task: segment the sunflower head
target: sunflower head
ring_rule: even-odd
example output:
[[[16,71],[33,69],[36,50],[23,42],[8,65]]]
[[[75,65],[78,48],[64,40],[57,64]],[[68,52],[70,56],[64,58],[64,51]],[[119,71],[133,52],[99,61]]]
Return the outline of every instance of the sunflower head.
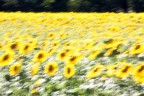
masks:
[[[56,48],[51,48],[47,50],[47,56],[49,56],[53,55],[54,52],[55,54]]]
[[[100,49],[94,49],[93,51],[92,49],[88,57],[89,60],[94,60],[101,51]]]
[[[44,62],[46,60],[47,56],[45,51],[40,51],[40,52],[36,54],[33,60],[36,62]]]
[[[50,32],[52,33],[48,33],[47,36],[48,39],[54,39],[56,35],[57,34]]]
[[[137,66],[133,72],[133,75],[139,77],[140,77],[144,76],[144,64],[141,64]]]
[[[130,54],[139,54],[143,52],[144,45],[140,44],[134,44],[130,49]]]
[[[115,75],[117,76],[115,77],[122,78],[127,78],[132,71],[133,67],[132,69],[133,66],[130,64],[122,64],[118,70],[117,70]]]
[[[38,91],[38,89],[32,89],[30,93],[32,94],[36,94]]]
[[[31,39],[28,43],[34,47],[35,49],[37,45],[37,39]]]
[[[67,64],[69,64],[73,65],[79,62],[83,57],[83,55],[81,54],[77,54],[75,55],[69,56],[66,61]]]
[[[22,65],[21,63],[15,63],[17,64],[13,64],[12,67],[11,65],[9,71],[10,75],[14,76],[20,73]]]
[[[39,64],[35,64],[37,65],[32,65],[31,70],[31,76],[36,76],[34,75],[38,74],[39,70]]]
[[[115,74],[116,69],[117,71],[117,65],[113,64],[112,66],[112,64],[108,64],[106,67],[106,75],[109,76],[114,76]]]
[[[44,70],[47,75],[49,76],[53,76],[56,72],[58,70],[58,66],[57,62],[53,61],[50,62],[46,65]]]
[[[144,64],[143,63],[137,66],[136,67],[133,72],[133,75],[132,76],[135,82],[138,83],[144,83]]]
[[[12,43],[11,43],[6,46],[8,50],[14,51],[14,50],[18,49],[18,43],[16,42]]]
[[[87,73],[86,77],[90,79],[90,78],[94,78],[102,74],[101,73],[101,72],[104,68],[104,66],[99,64],[95,64],[97,65],[93,66],[91,70]]]
[[[144,64],[143,63],[141,64],[136,66],[135,70],[132,72],[139,73],[143,73],[144,71]]]
[[[64,73],[63,73],[66,78],[71,78],[75,73],[75,67],[72,65],[66,65],[64,68]]]
[[[9,64],[13,59],[14,55],[14,52],[10,51],[7,52],[0,57],[0,66],[5,66]]]
[[[63,51],[62,51],[57,54],[57,58],[60,60],[65,60],[67,57],[67,53]]]
[[[22,44],[21,48],[19,49],[19,53],[22,54],[26,54],[33,50],[34,48],[34,46],[33,46],[28,43],[29,44]]]
[[[51,43],[51,47],[56,48],[56,49],[60,46],[60,42],[59,41],[55,41]]]

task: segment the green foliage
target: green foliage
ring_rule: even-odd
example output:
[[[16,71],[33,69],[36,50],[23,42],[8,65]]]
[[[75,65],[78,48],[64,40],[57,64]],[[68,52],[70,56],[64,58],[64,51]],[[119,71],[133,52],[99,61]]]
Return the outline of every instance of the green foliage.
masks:
[[[132,11],[139,12],[144,11],[144,1],[142,0],[4,0],[0,1],[0,10],[3,11],[46,11],[63,12],[67,11],[82,12],[95,12],[93,11],[100,12],[107,12],[105,11],[114,12],[125,12]]]
[[[78,11],[78,9],[80,5],[81,1],[79,0],[69,0],[68,3],[68,10],[71,11]]]
[[[41,5],[42,6],[47,10],[51,10],[52,8],[51,4],[56,1],[54,0],[44,0]]]

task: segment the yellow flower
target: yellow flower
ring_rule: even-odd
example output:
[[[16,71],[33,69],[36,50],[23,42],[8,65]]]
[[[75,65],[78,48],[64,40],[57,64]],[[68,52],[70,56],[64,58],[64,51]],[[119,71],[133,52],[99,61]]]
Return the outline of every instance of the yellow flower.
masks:
[[[116,77],[121,78],[127,78],[132,71],[133,67],[132,69],[132,64],[124,64],[120,66],[120,67],[116,72]]]
[[[32,89],[30,93],[33,94],[37,93],[39,91],[36,89]]]
[[[139,54],[144,52],[143,50],[144,48],[144,44],[136,44],[132,46],[129,51],[129,54]]]
[[[73,65],[79,62],[83,57],[83,55],[81,54],[75,54],[77,55],[72,55],[67,58],[66,63],[67,64],[72,64]]]
[[[20,73],[22,65],[21,63],[16,63],[11,66],[10,67],[9,71],[10,75],[14,76]]]
[[[33,60],[35,61],[33,62],[43,62],[47,59],[47,55],[45,51],[42,51],[38,52],[35,56]]]
[[[136,83],[144,83],[144,64],[143,63],[141,64],[134,69],[133,74],[133,79],[134,79]]]
[[[67,53],[62,51],[58,53],[56,57],[60,60],[62,60],[62,61],[66,59],[67,57]]]
[[[14,52],[10,51],[8,51],[0,57],[0,66],[5,66],[9,64],[14,58],[13,59],[14,56]]]
[[[108,30],[110,32],[117,32],[121,30],[122,29],[118,26],[110,26]]]
[[[136,76],[133,77],[133,78],[136,83],[139,84],[144,84],[144,77]]]
[[[32,65],[31,71],[31,75],[34,76],[34,75],[38,74],[39,70],[39,65],[37,63],[36,65]]]
[[[94,66],[93,67],[87,74],[86,77],[90,79],[90,78],[94,78],[100,75],[102,70],[103,70],[104,66],[99,64],[97,64]]]
[[[111,48],[110,48],[105,52],[104,56],[108,56],[112,54],[115,49]]]
[[[93,51],[92,49],[88,57],[89,60],[94,60],[96,57],[101,51],[100,49],[94,49]]]
[[[95,42],[94,42],[90,40],[91,41],[86,41],[85,45],[85,49],[89,49],[93,47]]]
[[[20,46],[20,42],[14,42],[7,45],[8,50],[15,51],[13,50],[18,50],[19,46]]]
[[[53,41],[51,44],[52,49],[53,48],[57,48],[56,49],[60,46],[60,42],[58,41]]]
[[[37,39],[31,39],[28,43],[35,48],[37,47]]]
[[[75,51],[73,50],[77,50],[72,47],[64,47],[62,50],[62,51],[67,53],[67,55],[73,54],[71,53]]]
[[[34,84],[34,86],[40,86],[42,84],[41,80],[37,80]]]
[[[49,39],[54,39],[56,37],[56,33],[51,33],[53,32],[49,33],[48,32],[47,37]]]
[[[111,39],[110,39],[104,42],[104,47],[106,48],[110,48],[114,49],[117,48],[118,45],[122,43],[121,42],[124,40],[121,38],[113,38]]]
[[[67,34],[65,32],[61,32],[59,36],[60,36],[61,39],[63,39],[67,38]]]
[[[55,48],[51,48],[47,50],[47,55],[48,57],[54,54],[52,53],[55,53],[56,49]]]
[[[22,44],[21,48],[19,49],[19,53],[24,55],[25,54],[26,54],[33,50],[34,47],[32,45],[28,44]]]
[[[64,68],[64,73],[63,73],[66,78],[71,78],[75,73],[75,67],[72,65],[66,65]]]
[[[49,62],[47,65],[46,65],[44,70],[47,75],[51,76],[55,74],[58,69],[58,64],[54,61]]]
[[[73,45],[73,43],[69,41],[66,42],[62,45],[65,47],[69,47]]]
[[[40,48],[43,49],[45,49],[50,46],[48,46],[49,44],[49,42],[47,41],[43,41],[41,44]]]
[[[116,71],[118,66],[116,65],[112,65],[110,64],[106,66],[106,75],[109,76],[113,76],[117,73],[114,72]]]

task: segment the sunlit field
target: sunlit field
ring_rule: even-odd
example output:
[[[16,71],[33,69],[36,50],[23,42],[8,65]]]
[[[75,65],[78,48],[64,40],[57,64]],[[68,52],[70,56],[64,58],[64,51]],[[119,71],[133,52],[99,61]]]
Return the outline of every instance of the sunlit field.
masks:
[[[0,12],[0,81],[0,96],[144,96],[144,27],[144,13],[71,13],[20,13],[22,12],[10,13]]]

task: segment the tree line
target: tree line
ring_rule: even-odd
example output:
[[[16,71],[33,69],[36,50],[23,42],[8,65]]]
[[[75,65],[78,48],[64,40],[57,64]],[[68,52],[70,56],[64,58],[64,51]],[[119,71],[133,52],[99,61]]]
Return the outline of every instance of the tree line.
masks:
[[[130,12],[128,11],[140,12],[144,11],[144,0],[0,0],[0,11],[21,11],[28,12],[32,11],[37,12],[41,12],[45,11],[52,12],[66,12],[70,11],[77,12]]]

